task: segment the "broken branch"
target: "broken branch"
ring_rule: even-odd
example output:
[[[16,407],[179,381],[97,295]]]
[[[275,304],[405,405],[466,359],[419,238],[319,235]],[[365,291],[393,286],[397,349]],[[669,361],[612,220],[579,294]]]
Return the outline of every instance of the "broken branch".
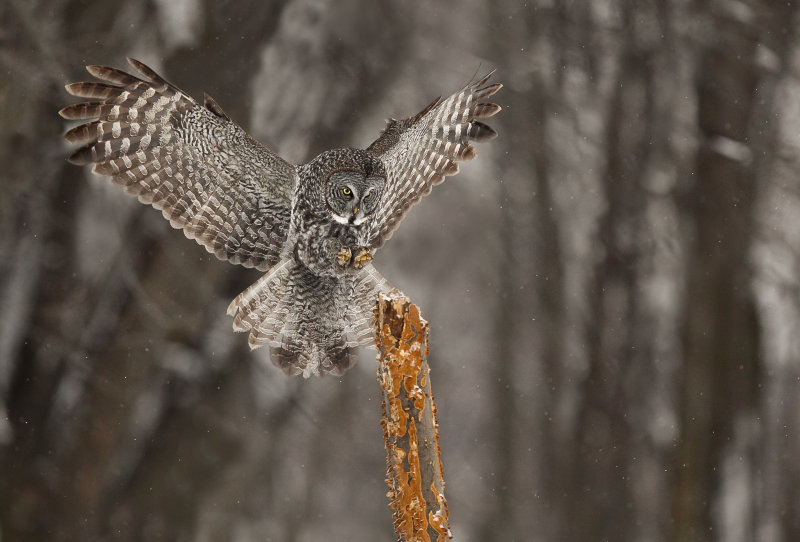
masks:
[[[429,367],[427,362],[428,348],[428,324],[420,315],[419,308],[400,292],[394,291],[380,296],[376,309],[376,340],[379,353],[378,379],[382,389],[383,405],[382,425],[387,452],[387,483],[395,530],[403,542],[444,542],[451,537],[448,520],[449,515],[444,494],[444,483],[436,417],[436,408],[431,388]]]

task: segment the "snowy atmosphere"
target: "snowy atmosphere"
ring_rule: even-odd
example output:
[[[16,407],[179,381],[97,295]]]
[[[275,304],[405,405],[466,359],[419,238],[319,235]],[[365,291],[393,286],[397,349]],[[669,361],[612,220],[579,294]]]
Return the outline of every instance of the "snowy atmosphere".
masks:
[[[450,530],[455,542],[794,542],[800,540],[800,3],[757,0],[447,0],[439,2],[288,0],[0,0],[0,331],[0,541],[378,541],[396,541],[385,481],[387,466],[375,348],[359,347],[347,372],[290,377],[270,359],[270,347],[250,350],[247,333],[236,333],[226,308],[264,272],[221,260],[114,183],[66,160],[78,148],[61,137],[81,121],[62,119],[58,110],[79,102],[64,85],[95,80],[85,65],[111,66],[135,74],[125,57],[138,59],[202,106],[205,92],[242,129],[290,164],[304,164],[328,149],[367,149],[391,120],[408,118],[494,71],[489,82],[504,85],[488,99],[503,109],[483,122],[499,135],[473,144],[478,154],[411,208],[370,264],[417,305],[430,328],[430,380],[435,397]]]

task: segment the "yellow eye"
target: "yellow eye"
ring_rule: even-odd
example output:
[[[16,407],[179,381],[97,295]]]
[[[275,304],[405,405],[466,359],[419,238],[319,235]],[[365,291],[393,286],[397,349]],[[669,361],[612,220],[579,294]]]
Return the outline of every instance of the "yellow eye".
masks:
[[[348,196],[352,195],[352,193],[351,189],[347,187],[343,187],[342,190],[343,193]]]

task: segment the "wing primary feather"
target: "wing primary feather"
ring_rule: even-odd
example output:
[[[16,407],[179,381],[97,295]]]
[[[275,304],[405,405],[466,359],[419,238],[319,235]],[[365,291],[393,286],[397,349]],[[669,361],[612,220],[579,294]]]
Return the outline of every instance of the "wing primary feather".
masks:
[[[138,78],[121,70],[112,67],[97,65],[90,65],[85,67],[89,73],[98,79],[119,85],[124,87],[144,82]]]
[[[472,113],[474,118],[487,118],[493,116],[502,110],[501,106],[493,103],[481,102],[477,102],[474,107]]]
[[[495,130],[487,125],[477,121],[472,121],[469,126],[468,133],[469,138],[479,142],[494,139],[498,134]]]
[[[496,83],[486,87],[475,89],[474,95],[476,99],[482,99],[493,95],[503,88],[503,85],[500,83]]]
[[[74,96],[83,98],[106,99],[113,97],[120,92],[120,87],[97,82],[78,82],[65,85],[67,92]]]
[[[64,119],[87,121],[65,132],[64,139],[80,145],[67,159],[77,165],[94,163],[93,172],[105,175],[131,195],[161,211],[173,226],[183,228],[185,233],[216,255],[233,263],[266,270],[278,261],[288,231],[291,200],[297,178],[296,168],[247,135],[210,97],[205,98],[205,108],[141,62],[129,58],[133,74],[108,66],[90,65],[85,69],[99,81],[71,83],[65,87],[70,94],[90,100],[65,107],[59,113]]]
[[[204,106],[210,111],[219,117],[220,117],[229,121],[232,119],[230,117],[212,97],[206,93],[204,93]]]
[[[63,118],[69,120],[85,120],[103,116],[110,116],[115,105],[101,102],[83,102],[64,107],[59,111],[59,115]],[[124,110],[120,109],[120,112],[127,112],[127,109]]]
[[[443,100],[438,98],[416,115],[400,121],[391,121],[378,139],[368,147],[368,151],[380,156],[388,172],[388,180],[383,199],[383,206],[376,215],[371,231],[373,247],[378,248],[387,240],[409,207],[415,203],[446,177],[458,173],[458,161],[472,160],[477,154],[472,143],[490,140],[497,136],[498,131],[478,120],[492,117],[502,110],[500,106],[484,100],[502,89],[501,83],[489,83],[492,71]]]
[[[169,83],[157,73],[149,67],[143,63],[131,57],[127,57],[128,63],[133,67],[140,73],[148,78],[151,82],[156,83],[162,85],[169,85]]]

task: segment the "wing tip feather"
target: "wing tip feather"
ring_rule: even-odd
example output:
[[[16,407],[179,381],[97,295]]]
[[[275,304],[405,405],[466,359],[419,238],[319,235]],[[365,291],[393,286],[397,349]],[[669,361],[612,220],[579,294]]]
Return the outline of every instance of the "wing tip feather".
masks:
[[[72,164],[78,166],[83,166],[91,163],[87,156],[89,153],[88,147],[81,147],[73,152],[67,157],[67,161]]]
[[[65,84],[64,88],[70,95],[78,97],[82,97],[81,90],[85,88],[86,83],[76,82]]]
[[[105,66],[101,65],[88,65],[84,67],[88,73],[95,77],[99,79],[105,79],[104,75],[109,68]]]
[[[167,81],[151,68],[142,62],[132,57],[129,56],[125,58],[129,64],[141,74],[148,78],[153,83],[166,85],[170,85]]]
[[[498,132],[491,127],[481,122],[476,121],[472,121],[469,126],[468,137],[474,141],[479,142],[487,141],[495,138],[498,136]]]
[[[473,109],[473,118],[486,118],[494,116],[502,110],[502,107],[498,104],[486,102],[477,102]]]
[[[502,83],[494,83],[484,87],[477,86],[473,92],[477,98],[481,99],[489,97],[495,94],[504,87]]]

